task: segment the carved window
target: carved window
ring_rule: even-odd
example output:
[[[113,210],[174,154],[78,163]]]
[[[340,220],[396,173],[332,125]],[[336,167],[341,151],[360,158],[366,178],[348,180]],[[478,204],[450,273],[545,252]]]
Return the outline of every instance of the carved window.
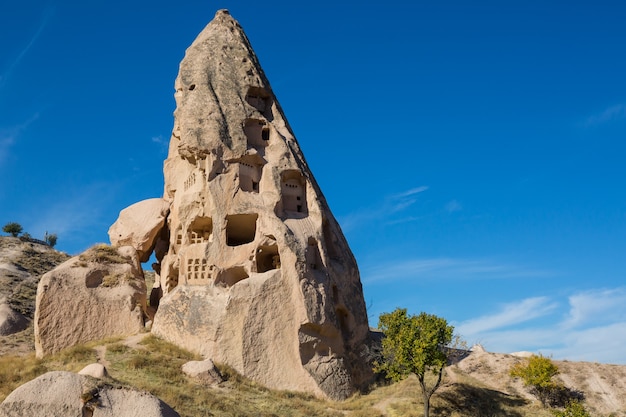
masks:
[[[232,246],[236,246],[248,243],[254,240],[256,233],[256,222],[259,214],[237,214],[235,215],[230,215],[226,217],[226,233],[227,245]]]

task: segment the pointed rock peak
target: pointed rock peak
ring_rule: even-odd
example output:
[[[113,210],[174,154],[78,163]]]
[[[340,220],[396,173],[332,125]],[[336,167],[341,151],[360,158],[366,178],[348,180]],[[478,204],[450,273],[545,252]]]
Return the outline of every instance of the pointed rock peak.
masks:
[[[221,9],[187,50],[175,83],[176,110],[168,157],[164,164],[164,200],[170,205],[166,221],[145,247],[156,248],[156,282],[150,298],[152,307],[158,305],[151,332],[174,343],[195,351],[215,361],[228,364],[244,375],[273,388],[303,391],[336,399],[344,399],[372,378],[371,367],[366,361],[369,329],[358,268],[345,238],[311,172],[285,117],[243,30],[227,11]]]

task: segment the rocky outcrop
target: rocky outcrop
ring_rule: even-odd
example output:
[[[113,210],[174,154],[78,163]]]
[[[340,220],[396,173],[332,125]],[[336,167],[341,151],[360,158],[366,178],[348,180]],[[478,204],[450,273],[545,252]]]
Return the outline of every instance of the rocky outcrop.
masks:
[[[23,237],[10,237],[0,236],[0,336],[10,335],[24,330],[31,324],[35,309],[35,293],[40,276],[69,258],[66,254],[57,251],[43,242]]]
[[[81,255],[70,259],[43,276],[38,285],[36,300],[35,325],[35,348],[38,357],[81,343],[113,336],[135,334],[143,329],[146,300],[146,286],[137,254],[133,248],[128,246],[116,249],[106,245],[97,245]]]
[[[116,388],[89,377],[68,372],[55,371],[47,373],[21,386],[11,393],[0,405],[0,417],[22,417],[45,416],[81,417],[176,417],[180,416],[173,409],[153,395],[128,388]]]
[[[371,378],[370,368],[361,354],[368,337],[368,322],[359,274],[355,259],[312,174],[243,30],[227,11],[219,11],[186,52],[175,83],[177,107],[168,156],[164,166],[164,200],[171,204],[165,228],[159,232],[155,243],[158,296],[150,304],[160,303],[151,331],[156,335],[222,363],[228,364],[244,375],[273,388],[304,391],[336,399],[345,398]]]
[[[159,198],[153,198],[136,203],[121,211],[117,220],[109,229],[108,234],[112,245],[117,247],[124,246],[132,246],[137,252],[141,262],[147,262],[154,247],[156,242],[156,238],[163,228],[167,216],[169,212],[169,203]]]

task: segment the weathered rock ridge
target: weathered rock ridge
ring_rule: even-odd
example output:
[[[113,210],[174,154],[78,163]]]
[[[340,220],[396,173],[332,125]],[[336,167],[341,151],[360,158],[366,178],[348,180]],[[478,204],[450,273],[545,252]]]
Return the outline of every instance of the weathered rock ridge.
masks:
[[[370,368],[363,355],[369,332],[366,310],[356,261],[312,174],[243,30],[227,11],[221,10],[187,50],[175,83],[176,110],[168,156],[164,164],[164,200],[170,206],[165,225],[157,234],[152,226],[133,232],[125,220],[122,233],[112,232],[113,245],[130,244],[146,259],[146,248],[155,248],[157,278],[150,298],[151,306],[159,305],[152,328],[154,334],[215,361],[228,364],[244,375],[273,388],[304,391],[336,399],[344,399],[372,378]],[[134,239],[129,236],[151,236],[147,239]]]

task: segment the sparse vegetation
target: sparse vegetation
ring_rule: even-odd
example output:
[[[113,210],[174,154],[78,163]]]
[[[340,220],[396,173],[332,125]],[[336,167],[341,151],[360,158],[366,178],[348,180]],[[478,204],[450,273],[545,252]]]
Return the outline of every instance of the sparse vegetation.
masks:
[[[130,347],[118,338],[109,339],[75,347],[38,360],[33,355],[0,357],[0,402],[18,386],[48,371],[61,370],[76,372],[88,364],[96,361],[96,346],[102,352],[106,348],[104,360],[110,363],[107,368],[111,377],[106,383],[118,386],[134,387],[152,393],[170,405],[183,417],[196,417],[213,416],[220,417],[249,415],[310,417],[308,416],[341,417],[420,416],[419,409],[424,405],[415,392],[421,388],[414,374],[397,383],[375,386],[366,394],[358,394],[342,402],[325,401],[308,394],[268,389],[239,375],[234,369],[224,365],[216,364],[226,381],[214,389],[200,385],[189,379],[182,372],[182,365],[189,360],[198,360],[200,357],[148,334],[138,347]],[[443,383],[437,396],[431,399],[432,415],[454,417],[483,416],[532,417],[553,417],[552,413],[538,405],[531,404],[522,398],[495,390],[470,377],[460,376],[455,383]]]
[[[9,222],[3,227],[3,231],[10,234],[14,237],[18,237],[18,236],[23,230],[22,226],[18,223],[14,222]]]
[[[54,247],[56,245],[58,238],[59,237],[55,234],[50,234],[46,231],[44,236],[44,240],[50,247]]]
[[[591,417],[591,415],[586,409],[582,403],[578,401],[570,401],[566,406],[564,410],[554,410],[552,414],[556,417]]]
[[[124,274],[109,274],[105,276],[104,276],[102,280],[102,284],[100,284],[104,287],[115,287],[120,285],[128,281],[127,278],[128,277]]]
[[[90,248],[79,256],[80,261],[87,262],[93,262],[107,264],[115,264],[128,263],[129,259],[119,254],[118,250],[115,248],[106,244],[97,244]]]
[[[379,319],[379,328],[384,334],[382,345],[382,360],[376,364],[376,371],[384,373],[386,377],[398,381],[404,379],[410,374],[416,374],[422,394],[424,412],[424,417],[429,417],[431,397],[441,384],[443,371],[448,360],[445,348],[452,342],[454,328],[448,324],[446,320],[437,316],[424,313],[414,316],[407,316],[407,309],[396,309],[393,313],[383,313]]]
[[[34,275],[41,275],[51,270],[69,258],[68,255],[57,251],[49,250],[50,249],[43,251],[35,249],[32,244],[31,247],[27,247],[22,251],[21,255],[14,260],[15,265],[22,270]]]

